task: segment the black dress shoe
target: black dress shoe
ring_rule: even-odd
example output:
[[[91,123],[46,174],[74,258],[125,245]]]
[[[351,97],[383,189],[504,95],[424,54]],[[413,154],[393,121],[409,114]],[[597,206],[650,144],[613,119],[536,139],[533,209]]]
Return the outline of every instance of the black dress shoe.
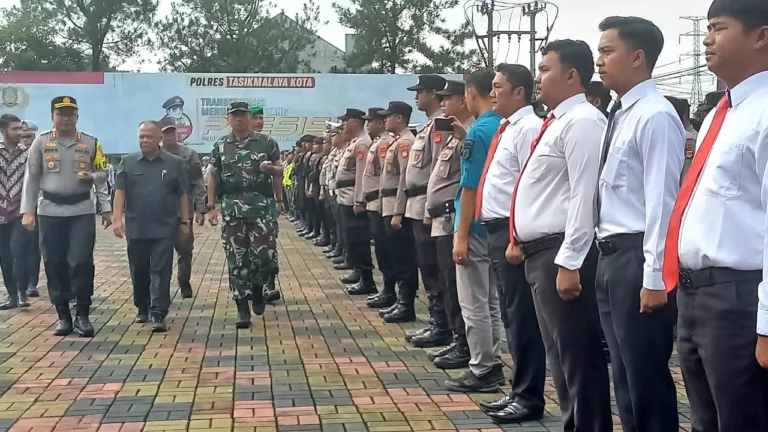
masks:
[[[416,336],[418,336],[426,333],[429,331],[431,331],[434,326],[430,323],[428,326],[414,331],[406,332],[405,337],[405,341],[409,342]]]
[[[191,286],[188,282],[184,284],[180,284],[180,292],[183,299],[188,299],[193,297],[193,291]]]
[[[154,333],[159,333],[166,332],[168,329],[165,319],[161,317],[155,316],[153,317],[152,318],[152,327],[151,331]]]
[[[251,327],[251,318],[249,300],[247,299],[241,299],[236,301],[238,312],[236,323],[236,328],[241,329],[245,329]]]
[[[391,306],[387,308],[379,310],[378,315],[382,318],[386,315],[396,310],[397,306],[397,303],[396,303]]]
[[[413,337],[410,342],[414,347],[421,348],[429,348],[449,345],[453,340],[452,332],[447,329],[442,329],[435,327],[432,330],[420,335]]]
[[[499,386],[495,378],[492,377],[490,372],[482,376],[476,376],[473,372],[468,370],[460,378],[446,380],[444,384],[447,389],[454,392],[467,393],[493,393],[499,391]]]
[[[335,245],[330,245],[326,247],[321,251],[325,254],[328,254],[332,252],[336,249]]]
[[[40,297],[39,291],[38,291],[37,287],[33,286],[29,286],[27,290],[27,293],[28,297],[37,298],[35,297]]]
[[[4,303],[0,305],[0,310],[9,310],[17,308],[19,306],[18,297],[19,296],[12,296]]]
[[[515,402],[515,397],[513,394],[509,394],[496,401],[479,401],[478,403],[482,410],[487,413],[491,412],[495,412],[502,411],[510,405]]]
[[[137,323],[141,324],[146,323],[150,320],[149,319],[148,313],[140,312],[136,315],[134,322]]]
[[[311,233],[305,237],[308,240],[314,240],[320,237],[320,234],[318,233]]]
[[[340,264],[335,264],[334,267],[335,270],[343,271],[346,270],[350,270],[353,268],[347,263],[342,261]]]
[[[427,357],[431,362],[438,358],[447,355],[451,352],[457,349],[458,345],[457,341],[455,339],[451,344],[446,347],[441,348],[427,353]]]
[[[455,349],[448,352],[445,355],[434,358],[433,364],[437,367],[444,370],[461,369],[468,367],[471,356],[467,344],[459,341]],[[503,379],[503,372],[500,377]]]
[[[313,245],[317,247],[325,247],[329,246],[330,243],[329,240],[321,238],[320,238],[313,240]]]
[[[335,265],[344,264],[345,262],[346,261],[344,256],[343,255],[339,255],[339,256],[332,258],[331,262]]]
[[[398,304],[394,311],[384,316],[383,318],[386,323],[401,323],[412,322],[416,320],[416,317],[414,308]]]
[[[520,423],[539,420],[543,417],[543,411],[535,412],[515,402],[513,402],[500,411],[487,413],[491,420],[498,424],[516,423]]]
[[[57,324],[56,328],[54,330],[54,336],[68,336],[74,331],[73,324],[71,317],[67,318],[62,316]]]
[[[375,309],[381,309],[388,308],[396,304],[397,299],[395,295],[382,292],[377,297],[369,299],[366,304],[368,308]]]
[[[351,287],[346,290],[347,294],[352,295],[368,295],[377,292],[377,288],[375,284],[371,283],[366,284],[362,282],[359,286]]]
[[[76,316],[73,323],[74,329],[80,337],[93,337],[95,332],[94,328],[91,323],[88,317],[84,316]]]
[[[340,250],[336,250],[326,255],[326,257],[332,260],[343,256],[343,251]]]
[[[350,273],[341,277],[340,276],[340,281],[345,284],[348,285],[358,284],[361,280],[361,275],[359,271],[354,271]]]

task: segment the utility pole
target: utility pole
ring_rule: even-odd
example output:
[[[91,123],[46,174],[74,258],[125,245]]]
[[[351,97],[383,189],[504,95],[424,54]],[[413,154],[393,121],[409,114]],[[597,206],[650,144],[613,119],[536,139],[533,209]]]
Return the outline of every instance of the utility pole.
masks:
[[[706,34],[701,31],[701,22],[706,20],[706,17],[696,16],[684,16],[679,18],[693,23],[693,31],[681,34],[680,37],[691,37],[693,40],[693,51],[683,55],[693,57],[693,79],[691,91],[691,107],[697,107],[704,99],[701,78],[703,74],[701,67],[701,60],[702,54],[701,49],[702,41],[701,37],[706,37]]]
[[[521,5],[523,16],[529,17],[530,21],[530,30],[495,30],[493,23],[493,15],[495,11],[495,0],[484,0],[478,7],[478,11],[486,16],[488,21],[488,29],[486,35],[478,35],[478,39],[487,39],[487,66],[493,70],[495,63],[493,45],[494,47],[493,39],[503,35],[510,36],[514,35],[519,36],[528,36],[530,41],[530,68],[532,73],[535,73],[536,63],[537,43],[546,40],[546,37],[537,37],[536,24],[536,15],[546,9],[546,3],[538,1],[534,1]],[[551,29],[547,29],[547,34],[550,30]]]

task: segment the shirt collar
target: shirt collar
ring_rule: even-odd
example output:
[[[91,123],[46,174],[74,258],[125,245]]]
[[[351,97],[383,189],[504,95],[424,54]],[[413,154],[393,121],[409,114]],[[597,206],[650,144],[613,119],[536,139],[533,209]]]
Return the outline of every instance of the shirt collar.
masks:
[[[511,124],[509,125],[514,125],[528,115],[535,114],[533,107],[531,105],[527,105],[517,111],[505,120]]]
[[[158,152],[151,156],[146,155],[142,153],[140,157],[139,156],[139,160],[144,159],[149,161],[152,162],[158,159],[162,158],[163,151],[161,148]]]
[[[730,96],[731,106],[734,107],[738,105],[755,92],[768,86],[768,70],[751,76],[730,90]]]
[[[586,103],[587,101],[585,93],[580,93],[565,100],[558,105],[553,111],[555,118],[560,118],[576,106],[582,103]]]
[[[430,115],[429,120],[432,120],[436,118],[443,117],[444,113],[442,108],[439,108],[431,117]]]
[[[656,86],[655,80],[649,79],[636,85],[631,89],[620,99],[621,105],[621,111],[626,111],[638,101],[655,90]]]

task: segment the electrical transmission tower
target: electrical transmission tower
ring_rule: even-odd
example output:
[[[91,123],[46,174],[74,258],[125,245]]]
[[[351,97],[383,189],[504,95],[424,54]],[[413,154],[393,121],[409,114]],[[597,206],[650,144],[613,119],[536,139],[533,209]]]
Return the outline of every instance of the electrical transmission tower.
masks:
[[[693,16],[684,16],[679,18],[693,23],[693,30],[689,32],[681,34],[680,37],[691,37],[693,40],[693,51],[683,55],[693,58],[693,66],[694,68],[692,73],[693,79],[691,91],[691,101],[690,106],[697,107],[704,99],[701,79],[703,74],[703,70],[701,62],[702,54],[701,48],[702,44],[702,38],[707,35],[701,31],[701,22],[706,21],[707,17]]]

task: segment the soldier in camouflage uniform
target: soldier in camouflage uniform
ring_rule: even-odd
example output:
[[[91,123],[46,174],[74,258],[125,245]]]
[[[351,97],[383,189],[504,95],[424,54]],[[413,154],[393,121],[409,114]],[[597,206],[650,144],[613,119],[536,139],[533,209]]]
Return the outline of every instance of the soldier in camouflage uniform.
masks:
[[[244,102],[232,102],[228,109],[228,120],[233,132],[221,138],[214,144],[211,155],[211,162],[214,168],[209,181],[209,202],[213,203],[217,196],[221,201],[222,223],[222,239],[229,270],[230,292],[238,307],[237,328],[248,328],[251,324],[249,300],[253,302],[253,310],[256,315],[263,315],[265,308],[263,289],[270,276],[276,273],[276,249],[277,217],[282,205],[282,167],[277,143],[271,137],[251,131],[249,123],[249,105]],[[217,224],[218,216],[213,205],[208,205],[208,218],[212,226]]]

